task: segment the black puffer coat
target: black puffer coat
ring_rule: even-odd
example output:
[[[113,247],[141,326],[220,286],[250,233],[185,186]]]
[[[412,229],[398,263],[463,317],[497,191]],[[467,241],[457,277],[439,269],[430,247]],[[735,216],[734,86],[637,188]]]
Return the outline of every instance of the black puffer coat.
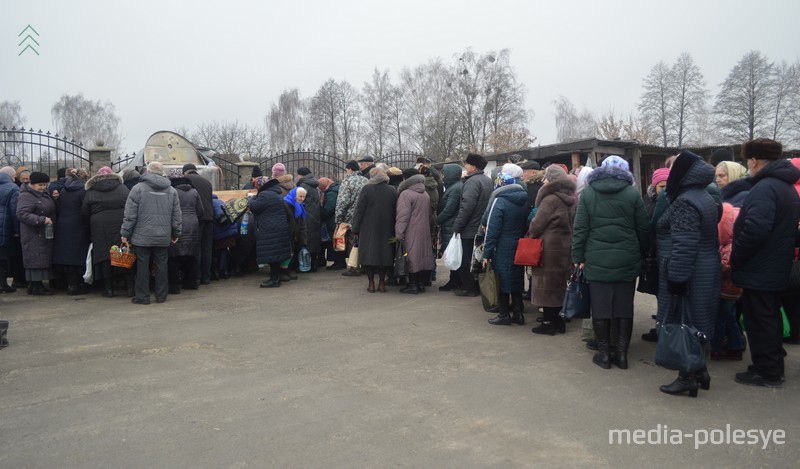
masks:
[[[17,217],[20,222],[20,237],[22,248],[24,269],[50,269],[52,265],[52,255],[54,240],[45,239],[45,230],[44,226],[45,218],[50,218],[55,224],[56,218],[56,206],[49,193],[36,191],[27,183],[21,185],[17,208]]]
[[[392,266],[394,263],[393,246],[390,241],[394,234],[397,193],[396,189],[388,184],[388,177],[383,174],[375,174],[360,192],[353,217],[352,232],[359,234],[359,264],[366,266]]]
[[[311,254],[321,253],[321,213],[319,188],[319,181],[311,174],[300,177],[296,186],[301,187],[307,191],[305,202],[307,235],[307,248]]]
[[[670,172],[667,184],[669,207],[657,224],[657,251],[659,264],[658,320],[662,322],[673,313],[673,295],[669,292],[668,283],[685,285],[692,324],[711,339],[713,335],[720,291],[721,273],[718,236],[719,206],[706,189],[714,177],[714,168],[696,156],[685,165],[681,165],[681,156],[677,159]]]
[[[110,260],[109,253],[111,246],[120,244],[120,231],[122,224],[126,202],[129,192],[128,188],[124,185],[120,176],[116,174],[107,174],[92,177],[85,184],[86,191],[81,209],[83,217],[89,220],[90,230],[90,239],[92,243],[92,263],[98,263]]]
[[[71,266],[85,266],[90,240],[90,231],[88,218],[83,217],[81,210],[86,191],[84,182],[78,178],[67,177],[64,184],[64,188],[60,191],[56,204],[58,219],[55,225],[55,241],[53,255],[53,264]]]
[[[172,179],[172,186],[176,189],[180,203],[182,218],[182,233],[177,242],[169,247],[169,257],[196,256],[200,256],[200,240],[201,236],[199,224],[199,219],[204,215],[204,206],[198,192],[193,186],[190,179],[186,178]]]
[[[462,239],[473,239],[477,233],[480,222],[488,205],[489,199],[492,192],[494,190],[492,181],[483,171],[479,171],[464,178],[460,200],[459,211],[454,221],[453,225],[452,232],[461,234]]]
[[[769,163],[750,179],[752,185],[734,225],[734,234],[731,257],[732,279],[738,287],[761,291],[784,291],[788,286],[789,273],[793,259],[798,222],[800,215],[800,201],[793,185],[800,177],[800,171],[791,164],[789,160],[778,160]]]
[[[249,201],[249,208],[255,219],[256,255],[258,263],[278,263],[291,258],[290,241],[289,215],[286,204],[282,197],[278,179],[272,179],[264,184],[259,190],[256,196]]]

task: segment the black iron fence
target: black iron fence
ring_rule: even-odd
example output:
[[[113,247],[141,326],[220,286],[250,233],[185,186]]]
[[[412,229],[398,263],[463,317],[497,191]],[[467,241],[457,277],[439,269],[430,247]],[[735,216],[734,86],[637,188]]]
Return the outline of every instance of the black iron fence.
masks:
[[[0,130],[0,166],[24,166],[33,171],[44,172],[55,178],[58,169],[65,167],[81,167],[91,170],[91,163],[88,150],[80,143],[63,136],[39,130],[20,128],[13,128],[9,129],[3,126]]]
[[[136,152],[131,153],[133,154],[128,154],[120,156],[118,158],[111,162],[111,168],[115,173],[119,173],[128,163],[136,158]]]
[[[221,168],[223,175],[224,190],[234,190],[239,189],[249,180],[252,166],[242,165],[238,158],[234,155],[224,155],[216,154],[213,159],[215,165]]]
[[[265,176],[270,176],[272,166],[277,163],[282,163],[286,168],[287,174],[297,175],[297,170],[302,167],[308,167],[317,178],[326,177],[336,180],[340,180],[343,178],[347,161],[342,159],[335,155],[328,154],[319,150],[301,149],[275,154],[271,154],[258,162]]]

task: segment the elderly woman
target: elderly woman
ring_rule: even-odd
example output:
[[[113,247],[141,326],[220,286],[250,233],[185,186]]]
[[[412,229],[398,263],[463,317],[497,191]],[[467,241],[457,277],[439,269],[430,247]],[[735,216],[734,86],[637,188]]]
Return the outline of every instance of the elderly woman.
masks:
[[[270,278],[260,283],[260,288],[275,288],[281,286],[281,263],[291,258],[289,219],[286,204],[281,195],[281,190],[277,179],[268,180],[264,177],[259,177],[253,184],[259,192],[249,201],[249,210],[253,213],[255,221],[256,255],[258,264],[270,264]]]
[[[195,258],[200,255],[201,244],[201,235],[199,219],[203,214],[204,209],[198,192],[193,186],[191,180],[185,177],[179,177],[170,179],[171,184],[176,190],[180,204],[182,220],[182,231],[181,236],[176,243],[170,246],[168,252],[168,268],[169,294],[179,294],[182,288],[186,289],[197,290],[199,286],[197,279]]]
[[[709,339],[713,341],[714,327],[714,316],[718,309],[721,275],[718,233],[719,207],[706,188],[714,179],[714,168],[697,155],[684,150],[676,159],[671,168],[666,188],[669,207],[657,224],[657,237],[660,272],[658,302],[658,320],[661,324],[666,320],[675,321],[680,320],[680,312],[676,307],[676,301],[684,299],[689,308],[692,324]],[[690,396],[696,397],[698,386],[708,390],[711,380],[705,367],[704,368],[695,372],[679,372],[678,377],[673,383],[660,387],[661,391],[668,394],[680,394],[688,391]]]
[[[96,175],[88,180],[85,185],[86,191],[81,208],[81,212],[84,218],[89,220],[90,232],[90,239],[92,243],[92,270],[94,279],[103,281],[103,297],[114,297],[113,276],[124,276],[129,296],[133,296],[133,270],[111,266],[109,254],[111,247],[120,243],[120,234],[124,213],[125,206],[129,192],[128,188],[124,185],[122,177],[112,172],[111,168],[106,166],[99,169]]]
[[[17,205],[20,189],[14,182],[14,177],[17,175],[12,167],[7,166],[0,169],[0,291],[7,293],[16,291],[16,289],[9,285],[7,281],[9,274],[9,263],[18,241],[19,223],[16,216]]]
[[[354,234],[358,235],[358,245],[359,264],[365,268],[368,279],[367,291],[372,293],[376,291],[385,292],[385,281],[386,273],[394,262],[394,254],[390,240],[394,235],[395,213],[397,201],[397,192],[395,188],[388,185],[389,178],[381,168],[375,167],[369,172],[370,178],[359,194],[357,201],[353,218],[352,230]],[[376,290],[374,275],[377,270],[379,282]]]
[[[593,362],[602,368],[609,369],[613,363],[621,369],[628,369],[627,354],[632,332],[635,281],[640,273],[643,255],[648,246],[650,227],[642,197],[634,185],[634,179],[625,160],[614,154],[606,158],[600,167],[588,177],[588,186],[581,194],[576,215],[572,248],[572,261],[583,269],[589,283],[593,324],[599,352],[593,357]],[[618,335],[616,353],[612,356],[610,348],[612,320],[615,324]]]
[[[53,254],[54,271],[67,280],[67,294],[72,295],[78,295],[88,293],[88,288],[82,278],[85,271],[87,255],[90,242],[90,232],[88,220],[82,213],[82,205],[86,193],[85,184],[90,175],[88,171],[82,168],[69,168],[66,172],[63,189],[51,195],[56,199],[56,208],[58,216],[55,226],[55,238]]]
[[[430,200],[425,188],[425,178],[414,169],[404,170],[405,179],[399,188],[395,229],[396,239],[404,241],[404,247],[407,254],[408,284],[400,293],[417,294],[423,291],[435,263],[433,252],[429,221],[431,208]]]
[[[543,320],[540,326],[532,328],[532,333],[552,335],[565,332],[565,323],[559,315],[563,302],[566,282],[570,276],[572,268],[569,256],[572,227],[575,216],[575,193],[576,184],[567,174],[560,165],[549,165],[545,171],[544,184],[537,194],[536,205],[538,209],[528,228],[527,237],[542,239],[543,252],[541,266],[532,268],[531,289],[531,301],[533,305],[543,308]]]
[[[28,293],[32,295],[52,295],[51,291],[44,287],[42,282],[53,277],[52,269],[53,239],[53,224],[56,217],[56,205],[46,190],[50,179],[46,173],[34,172],[30,176],[30,182],[22,185],[17,206],[17,217],[20,222],[20,234],[26,278],[29,282]]]
[[[281,265],[282,268],[281,281],[297,280],[297,276],[291,270],[297,268],[300,249],[307,248],[308,239],[307,216],[305,201],[308,192],[303,187],[294,187],[283,197],[286,203],[290,225],[290,237],[292,257]]]
[[[497,316],[488,320],[489,324],[496,325],[525,324],[522,293],[524,285],[524,267],[513,264],[518,242],[526,231],[527,207],[527,192],[512,176],[501,172],[498,176],[492,202],[489,208],[489,214],[485,236],[483,261],[484,267],[490,261],[500,280],[499,293],[499,310]],[[514,312],[509,316],[509,304]]]

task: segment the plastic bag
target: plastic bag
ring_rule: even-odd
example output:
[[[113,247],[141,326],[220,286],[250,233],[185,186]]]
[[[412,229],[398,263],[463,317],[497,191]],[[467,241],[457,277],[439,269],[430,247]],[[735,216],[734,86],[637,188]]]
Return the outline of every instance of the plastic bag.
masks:
[[[93,284],[93,264],[92,253],[93,243],[90,243],[86,259],[85,274],[84,272],[83,278],[84,282],[88,284]]]
[[[456,233],[451,238],[443,254],[443,260],[446,268],[452,271],[458,270],[462,263],[462,255],[463,249],[460,234]]]

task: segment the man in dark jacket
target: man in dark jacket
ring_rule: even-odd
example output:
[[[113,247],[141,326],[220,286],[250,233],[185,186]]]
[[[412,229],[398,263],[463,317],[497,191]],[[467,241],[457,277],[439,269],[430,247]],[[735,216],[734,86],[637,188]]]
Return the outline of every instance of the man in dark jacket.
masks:
[[[742,150],[751,178],[752,188],[747,196],[735,223],[731,259],[732,281],[744,290],[741,299],[744,311],[744,324],[749,338],[752,363],[746,372],[736,373],[736,381],[743,384],[771,387],[782,387],[784,368],[782,344],[782,320],[780,310],[781,292],[787,289],[800,216],[800,201],[793,185],[800,177],[800,171],[787,160],[782,158],[782,147],[780,143],[767,139],[757,139],[744,143]]]
[[[370,155],[366,155],[361,158],[358,161],[359,168],[361,175],[368,179],[370,178],[370,173],[371,169],[375,167],[374,161],[374,157]]]
[[[197,278],[196,281],[203,285],[210,284],[212,255],[213,247],[213,200],[212,196],[213,190],[211,182],[199,174],[194,164],[189,163],[184,165],[182,169],[184,177],[188,178],[194,188],[198,193],[203,207],[202,214],[199,218],[200,238],[200,256],[195,257],[195,270]]]
[[[163,165],[159,162],[148,163],[146,175],[141,176],[140,181],[131,191],[126,202],[122,227],[120,233],[123,244],[130,242],[137,256],[137,270],[135,288],[135,295],[131,302],[138,304],[150,304],[149,280],[150,274],[150,259],[154,257],[156,264],[155,295],[157,303],[164,303],[168,293],[168,249],[170,245],[176,243],[182,232],[182,217],[178,194],[171,185],[170,180],[163,176]]]
[[[543,172],[538,162],[532,161],[526,161],[519,165],[522,170],[523,168],[523,181],[526,185],[527,193],[527,205],[529,214],[532,209],[534,208],[539,189],[543,186]]]
[[[470,153],[465,160],[465,167],[467,171],[467,175],[463,183],[458,214],[453,223],[453,234],[460,234],[462,243],[462,264],[458,270],[461,288],[453,291],[458,296],[479,296],[476,280],[470,270],[474,245],[474,239],[477,234],[481,218],[486,209],[493,187],[491,179],[483,173],[488,162],[482,155]]]

